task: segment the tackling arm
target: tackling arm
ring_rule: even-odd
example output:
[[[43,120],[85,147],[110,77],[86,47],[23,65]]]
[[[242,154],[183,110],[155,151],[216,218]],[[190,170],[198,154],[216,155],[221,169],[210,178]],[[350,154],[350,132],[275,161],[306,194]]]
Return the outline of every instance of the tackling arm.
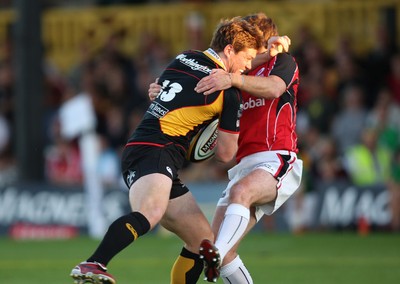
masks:
[[[235,87],[243,91],[250,93],[255,96],[270,99],[278,98],[280,96],[286,91],[286,84],[283,79],[278,76],[260,77],[229,73],[221,69],[213,69],[210,75],[201,79],[195,88],[195,91],[199,93],[204,93],[204,95],[208,95],[219,90],[225,90],[231,87]],[[255,68],[264,63],[269,61],[273,57],[282,52],[287,52],[291,43],[289,38],[286,36],[273,36],[268,41],[268,47],[266,51],[257,55],[252,63],[252,67]]]
[[[284,93],[286,89],[286,85],[284,81],[280,77],[273,75],[266,77],[247,76],[247,75],[232,74],[232,85],[243,91],[245,91],[255,96],[264,98],[268,99],[272,99],[280,97]]]
[[[224,163],[230,162],[235,156],[238,146],[238,134],[226,132],[219,129],[218,134],[215,156],[216,160],[217,160]]]

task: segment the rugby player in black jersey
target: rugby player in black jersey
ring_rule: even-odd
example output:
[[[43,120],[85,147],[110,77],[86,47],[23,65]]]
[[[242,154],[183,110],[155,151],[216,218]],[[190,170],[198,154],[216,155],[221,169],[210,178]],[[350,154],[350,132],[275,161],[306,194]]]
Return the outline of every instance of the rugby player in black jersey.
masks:
[[[129,139],[122,155],[122,173],[129,190],[129,199],[132,212],[117,219],[111,224],[102,241],[92,255],[72,269],[71,275],[75,283],[116,283],[115,278],[105,270],[110,260],[139,237],[145,234],[159,223],[182,239],[185,245],[174,266],[171,276],[171,283],[196,283],[203,267],[203,262],[198,256],[198,248],[203,239],[214,239],[209,223],[186,186],[179,180],[178,173],[184,163],[190,140],[202,126],[215,118],[219,118],[218,139],[215,158],[223,162],[231,161],[236,153],[241,99],[239,91],[234,88],[204,96],[194,91],[196,84],[204,77],[210,74],[212,69],[220,68],[230,73],[241,73],[251,68],[251,63],[262,44],[262,38],[256,28],[237,16],[233,19],[221,21],[215,31],[209,48],[205,51],[188,51],[177,56],[160,76],[159,82],[162,88],[157,98],[151,103],[140,124]]]

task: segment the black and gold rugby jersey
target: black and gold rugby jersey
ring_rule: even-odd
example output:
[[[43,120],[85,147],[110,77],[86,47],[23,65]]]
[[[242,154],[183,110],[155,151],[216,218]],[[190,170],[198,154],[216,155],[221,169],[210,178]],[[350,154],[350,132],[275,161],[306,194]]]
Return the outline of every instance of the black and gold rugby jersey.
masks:
[[[204,51],[187,51],[177,56],[169,65],[161,75],[158,82],[162,87],[159,95],[151,104],[145,114],[140,124],[128,141],[128,145],[153,143],[158,144],[177,143],[187,149],[191,139],[199,130],[204,125],[210,122],[215,118],[219,118],[219,129],[226,132],[238,133],[239,129],[239,120],[241,105],[241,96],[239,90],[233,88],[223,91],[216,92],[207,96],[196,92],[194,89],[197,83],[204,77],[210,74],[211,70],[217,68],[224,68],[223,63],[212,49]]]

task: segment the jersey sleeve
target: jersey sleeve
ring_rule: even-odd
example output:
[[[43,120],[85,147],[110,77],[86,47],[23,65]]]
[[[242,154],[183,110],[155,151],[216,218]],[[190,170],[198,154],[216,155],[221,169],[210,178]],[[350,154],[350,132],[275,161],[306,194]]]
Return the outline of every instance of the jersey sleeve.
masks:
[[[286,86],[290,86],[297,78],[298,67],[296,62],[294,58],[288,53],[281,53],[277,55],[277,56],[272,69],[269,75],[275,75],[281,78],[285,82]]]
[[[231,88],[224,91],[224,95],[223,108],[220,117],[219,128],[224,131],[235,133],[239,133],[239,121],[241,113],[242,103],[242,98],[240,93],[238,89],[234,88]]]

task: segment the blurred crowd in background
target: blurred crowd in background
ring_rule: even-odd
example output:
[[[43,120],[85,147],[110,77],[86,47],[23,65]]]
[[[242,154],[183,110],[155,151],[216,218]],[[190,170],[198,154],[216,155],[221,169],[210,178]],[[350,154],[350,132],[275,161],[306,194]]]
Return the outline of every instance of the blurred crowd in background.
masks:
[[[382,184],[390,191],[394,212],[393,225],[396,230],[400,228],[400,50],[383,29],[377,30],[375,48],[362,55],[355,53],[350,38],[343,37],[338,40],[333,54],[327,54],[307,27],[299,27],[290,50],[299,64],[301,82],[298,97],[298,112],[297,123],[299,155],[304,160],[304,172],[302,192],[312,192],[316,181],[346,180],[358,186]],[[127,139],[139,122],[149,103],[147,91],[149,86],[173,57],[168,47],[154,35],[145,34],[140,42],[139,53],[126,55],[119,51],[118,43],[122,35],[112,33],[100,52],[93,54],[81,50],[81,59],[66,74],[62,74],[50,61],[44,65],[45,83],[44,105],[45,109],[43,134],[45,138],[45,177],[47,182],[59,185],[82,185],[81,154],[76,140],[67,140],[60,135],[60,122],[57,115],[62,103],[79,93],[86,93],[91,97],[97,120],[96,132],[101,142],[102,149],[98,169],[103,183],[110,188],[125,187],[121,182],[119,156]],[[15,80],[13,66],[13,42],[5,42],[1,48],[6,56],[0,63],[0,185],[10,184],[17,179],[18,171],[15,162],[13,126],[15,116],[14,107],[15,100],[14,93]],[[185,182],[226,181],[226,171],[234,164],[222,165],[211,159],[203,163],[186,166],[181,177]],[[206,48],[208,43],[197,44],[196,48]]]
[[[86,6],[84,7],[91,6],[103,6],[120,5],[143,4],[166,3],[188,3],[190,2],[195,3],[218,2],[227,2],[230,0],[39,0],[42,4],[42,6],[47,8],[52,7],[69,7]],[[0,0],[0,8],[2,7],[7,8],[11,8],[14,0]],[[246,1],[253,1],[251,0],[243,0]]]

